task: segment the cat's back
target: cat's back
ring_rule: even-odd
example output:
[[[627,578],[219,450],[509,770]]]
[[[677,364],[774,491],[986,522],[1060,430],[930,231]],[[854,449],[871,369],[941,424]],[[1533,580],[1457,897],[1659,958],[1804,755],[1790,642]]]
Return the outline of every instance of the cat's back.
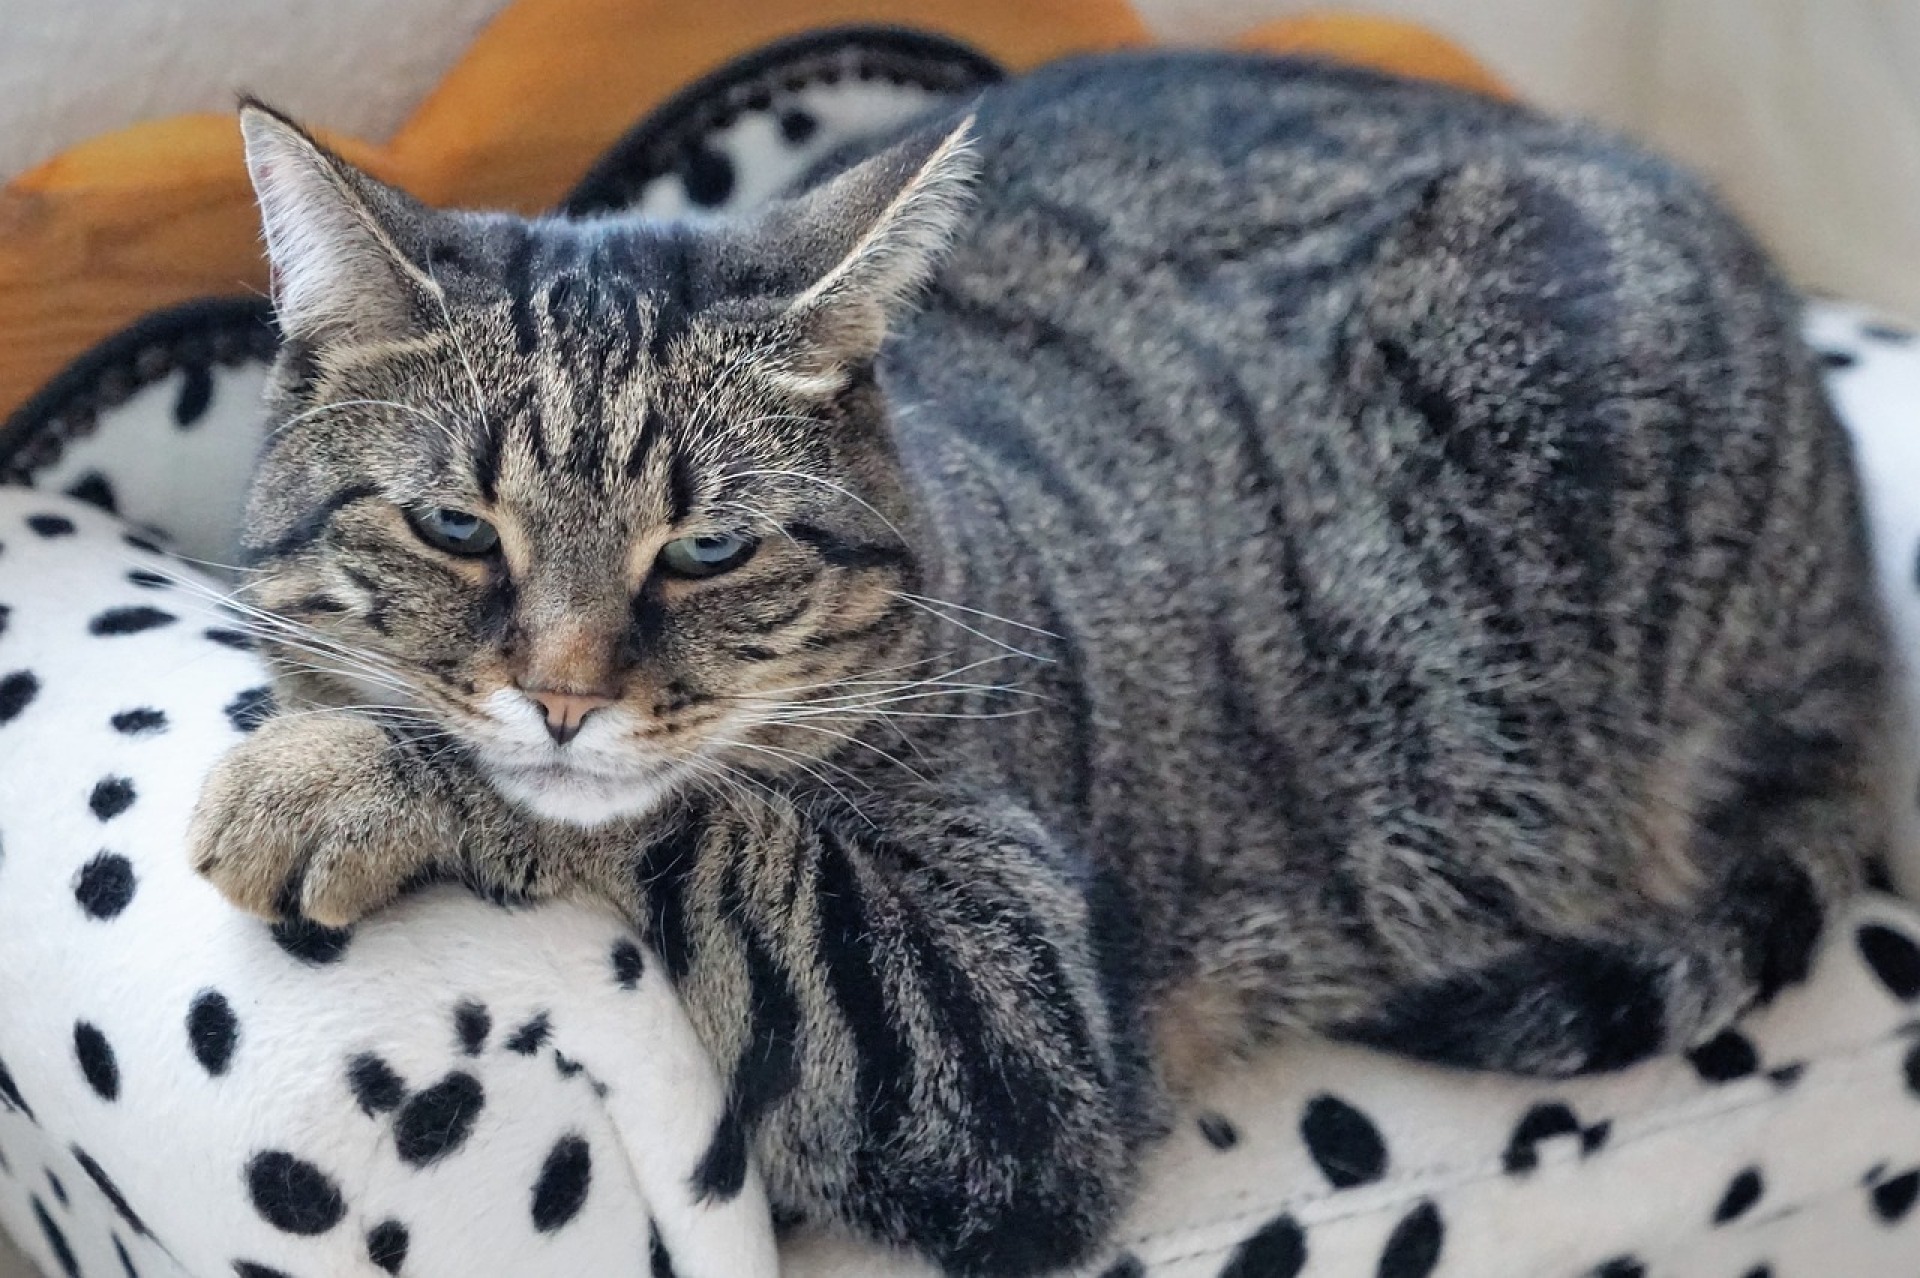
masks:
[[[1271,58],[1173,53],[1067,62],[990,93],[977,106],[981,173],[975,218],[879,368],[938,558],[928,592],[1058,635],[1020,639],[1052,662],[1027,676],[1049,699],[1043,714],[960,726],[1041,806],[1070,820],[1169,909],[1168,928],[1232,930],[1179,912],[1237,882],[1260,904],[1310,897],[1337,863],[1358,900],[1449,902],[1495,934],[1631,899],[1623,879],[1658,881],[1697,797],[1719,784],[1700,767],[1777,748],[1777,716],[1801,716],[1848,744],[1847,767],[1869,755],[1884,661],[1846,443],[1796,331],[1797,304],[1756,245],[1698,182],[1661,160],[1584,127],[1437,86]],[[1462,936],[1463,922],[1420,916],[1404,939]],[[1846,879],[1847,852],[1809,870],[1824,890]],[[1807,687],[1834,701],[1802,713]],[[1310,910],[1289,926],[1328,926]]]

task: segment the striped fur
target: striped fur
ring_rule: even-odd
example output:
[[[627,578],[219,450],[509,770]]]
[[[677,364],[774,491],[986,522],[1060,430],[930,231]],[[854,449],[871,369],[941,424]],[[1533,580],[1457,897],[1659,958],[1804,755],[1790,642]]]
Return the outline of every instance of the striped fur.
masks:
[[[1290,1030],[1332,1034],[1454,1065],[1556,1074],[1611,1068],[1697,1040],[1804,974],[1825,918],[1881,842],[1891,692],[1847,446],[1795,336],[1795,304],[1754,245],[1689,177],[1593,132],[1435,87],[1255,57],[1165,53],[1064,63],[987,94],[970,129],[936,121],[749,219],[707,226],[433,213],[351,171],[265,115],[248,120],[290,336],[248,521],[249,602],[280,664],[282,707],[338,709],[270,720],[213,778],[195,821],[199,864],[242,905],[345,921],[436,872],[504,897],[590,894],[630,912],[664,957],[708,1046],[734,1069],[730,1122],[697,1174],[710,1194],[737,1191],[751,1149],[789,1212],[917,1248],[958,1273],[1040,1274],[1089,1255],[1115,1215],[1168,1100],[1218,1062]],[[500,527],[500,556],[454,560],[415,539],[400,512],[427,504],[479,512]],[[665,580],[655,561],[665,539],[709,530],[761,538],[744,567],[698,582]],[[516,685],[611,690],[571,746],[545,743]]]

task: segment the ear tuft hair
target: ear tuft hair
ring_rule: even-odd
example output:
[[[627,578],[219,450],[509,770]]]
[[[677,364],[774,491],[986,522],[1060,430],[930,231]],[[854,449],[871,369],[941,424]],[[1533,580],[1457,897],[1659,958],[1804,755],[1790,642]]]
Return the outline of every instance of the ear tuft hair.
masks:
[[[362,341],[402,335],[410,329],[420,291],[437,287],[410,262],[396,240],[393,222],[420,207],[400,193],[378,183],[326,149],[290,119],[252,98],[243,99],[239,117],[248,168],[260,208],[267,252],[272,267],[273,299],[283,333],[316,343]]]
[[[836,262],[789,304],[784,317],[798,328],[797,358],[788,361],[781,380],[797,393],[826,396],[843,387],[849,371],[877,355],[889,326],[929,282],[969,212],[979,161],[972,139],[972,115],[944,135],[922,135],[902,143],[850,169],[805,198],[805,217],[817,226],[851,229],[853,237]]]

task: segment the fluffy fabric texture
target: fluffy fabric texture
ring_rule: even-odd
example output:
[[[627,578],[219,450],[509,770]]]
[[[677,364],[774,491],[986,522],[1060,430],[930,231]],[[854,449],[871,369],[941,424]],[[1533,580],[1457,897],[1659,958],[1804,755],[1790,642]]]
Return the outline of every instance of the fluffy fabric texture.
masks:
[[[725,1207],[696,1202],[688,1183],[720,1112],[719,1084],[652,957],[618,921],[569,907],[505,911],[450,891],[424,895],[350,933],[274,930],[235,914],[187,871],[179,840],[202,773],[259,711],[261,669],[184,579],[195,570],[97,510],[49,492],[0,492],[0,1221],[50,1275],[659,1273],[741,1276],[775,1272],[774,1231],[757,1188]],[[1910,1028],[1920,996],[1920,916],[1876,898],[1832,931],[1813,983],[1685,1060],[1662,1060],[1611,1078],[1551,1084],[1449,1074],[1350,1049],[1301,1044],[1218,1088],[1158,1153],[1146,1193],[1121,1233],[1107,1274],[1270,1275],[1894,1274],[1910,1261],[1920,1185],[1920,1050]],[[1920,343],[1853,310],[1820,308],[1809,323],[1861,449],[1887,596],[1909,651],[1920,643],[1915,584]],[[788,1242],[782,1273],[904,1276],[912,1265],[814,1238]],[[119,411],[170,414],[164,392]]]

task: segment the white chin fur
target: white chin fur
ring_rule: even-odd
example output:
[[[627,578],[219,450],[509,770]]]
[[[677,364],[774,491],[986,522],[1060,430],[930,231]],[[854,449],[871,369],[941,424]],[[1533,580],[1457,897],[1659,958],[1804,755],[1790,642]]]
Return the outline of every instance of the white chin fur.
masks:
[[[659,806],[671,790],[666,777],[609,778],[562,768],[533,770],[497,768],[490,771],[496,788],[509,801],[543,819],[589,828],[639,816]]]

